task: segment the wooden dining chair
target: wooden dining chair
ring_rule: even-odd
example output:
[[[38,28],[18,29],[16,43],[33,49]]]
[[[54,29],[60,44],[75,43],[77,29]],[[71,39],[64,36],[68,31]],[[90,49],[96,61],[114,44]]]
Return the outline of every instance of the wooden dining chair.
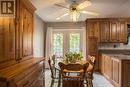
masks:
[[[60,79],[59,75],[57,76],[56,71],[55,71],[55,67],[54,64],[52,63],[52,60],[50,58],[48,59],[48,63],[51,71],[51,78],[53,79],[51,80],[51,86],[50,87],[53,87],[54,83],[58,83],[58,81],[55,81]],[[60,74],[60,73],[57,73]],[[60,71],[59,72],[60,72]]]
[[[93,77],[93,75],[95,63],[95,57],[93,56],[89,56],[87,59],[88,63],[89,61],[89,66],[88,67],[85,75],[86,83],[87,87],[93,87],[93,81],[92,83]]]
[[[61,62],[59,62],[59,65],[61,69],[62,79],[62,87],[84,87],[84,79],[86,70],[89,64],[87,63],[82,65],[80,64],[67,64],[67,65]],[[69,74],[70,75],[67,74],[68,72]]]

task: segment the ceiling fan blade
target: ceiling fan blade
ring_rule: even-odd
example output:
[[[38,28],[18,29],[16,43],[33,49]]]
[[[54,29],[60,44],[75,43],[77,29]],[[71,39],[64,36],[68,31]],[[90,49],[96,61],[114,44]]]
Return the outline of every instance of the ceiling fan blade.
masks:
[[[80,11],[81,13],[86,14],[93,15],[94,16],[98,16],[100,14],[96,12],[86,11]]]
[[[64,17],[69,15],[69,13],[66,13],[62,15],[61,16],[56,18],[56,20],[59,20]]]
[[[86,8],[87,7],[92,5],[92,3],[88,0],[85,1],[77,6],[77,8],[82,9]]]
[[[55,4],[56,6],[64,8],[69,9],[68,7],[58,4]]]

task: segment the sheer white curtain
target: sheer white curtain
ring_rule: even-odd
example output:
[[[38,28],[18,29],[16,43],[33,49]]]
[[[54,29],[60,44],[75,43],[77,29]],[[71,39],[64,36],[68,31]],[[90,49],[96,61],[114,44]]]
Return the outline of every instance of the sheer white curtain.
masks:
[[[52,42],[51,44],[52,39],[51,41],[52,33],[52,27],[48,27],[47,29],[46,40],[46,59],[48,59],[51,55],[52,57],[51,52],[51,48]]]

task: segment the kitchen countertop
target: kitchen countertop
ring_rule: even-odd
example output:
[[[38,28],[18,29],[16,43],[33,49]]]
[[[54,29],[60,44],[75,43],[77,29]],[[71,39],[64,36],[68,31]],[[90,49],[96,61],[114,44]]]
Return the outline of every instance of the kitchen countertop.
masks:
[[[130,60],[130,54],[105,54],[104,52],[104,54],[109,56],[113,58],[115,58],[121,60]]]
[[[107,48],[103,47],[105,48],[98,48],[98,50],[130,50],[130,48]]]

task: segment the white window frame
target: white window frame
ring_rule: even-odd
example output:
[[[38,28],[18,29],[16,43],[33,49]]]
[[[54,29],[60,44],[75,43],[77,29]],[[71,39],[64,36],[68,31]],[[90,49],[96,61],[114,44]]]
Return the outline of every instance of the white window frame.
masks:
[[[63,49],[63,55],[64,55],[64,53],[68,52],[69,49],[69,47],[66,47],[66,46],[69,46],[69,42],[68,42],[70,40],[66,41],[66,38],[69,38],[69,35],[66,35],[66,33],[68,33],[68,32],[71,33],[72,32],[72,33],[80,33],[80,39],[82,39],[82,40],[80,40],[81,42],[80,42],[80,48],[83,53],[83,56],[86,57],[86,30],[85,27],[82,27],[78,29],[64,29],[62,28],[61,30],[59,27],[57,30],[56,28],[51,28],[51,35],[50,35],[50,39],[47,39],[47,40],[52,40],[48,42],[52,42],[48,44],[51,44],[50,47],[49,47],[50,49],[49,49],[50,52],[47,53],[51,53],[51,55],[53,55],[53,50],[52,50],[53,49],[53,38],[52,37],[54,33],[58,33],[59,32],[59,33],[63,33],[63,35],[65,34],[65,36],[63,36],[63,39],[64,41],[63,41],[63,48],[65,48]],[[67,45],[64,45],[64,44],[67,44]],[[48,56],[50,56],[50,54]],[[68,37],[67,36],[68,36]]]

